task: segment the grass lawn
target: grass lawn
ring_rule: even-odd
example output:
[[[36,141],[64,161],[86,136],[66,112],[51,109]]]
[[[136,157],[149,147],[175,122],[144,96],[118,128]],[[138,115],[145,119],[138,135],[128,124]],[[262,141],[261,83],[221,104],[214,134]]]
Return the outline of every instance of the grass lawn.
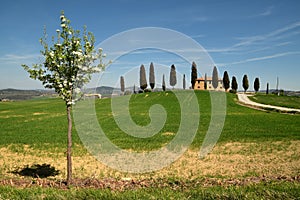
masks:
[[[140,199],[178,199],[182,200],[189,199],[212,199],[210,200],[219,199],[247,199],[251,200],[260,199],[266,199],[270,200],[274,199],[298,199],[300,195],[300,184],[298,183],[283,182],[283,183],[270,182],[268,183],[244,186],[231,186],[225,187],[219,186],[196,188],[192,188],[176,190],[168,188],[146,188],[133,190],[117,191],[112,191],[108,189],[101,190],[93,189],[81,189],[73,188],[69,190],[63,190],[51,188],[18,188],[7,186],[0,186],[0,199],[13,199],[17,200],[28,199],[53,199],[57,200],[70,199],[104,199],[108,200],[111,199],[115,200]]]
[[[74,147],[73,156],[74,178],[81,178],[91,177],[97,179],[110,177],[118,179],[129,178],[136,180],[181,180],[185,182],[205,178],[210,178],[219,180],[228,179],[242,179],[252,177],[277,177],[284,176],[289,177],[300,176],[300,115],[293,115],[255,110],[236,104],[236,95],[227,93],[227,115],[221,136],[212,152],[202,160],[198,159],[198,154],[205,135],[209,126],[211,115],[210,94],[206,91],[196,91],[199,104],[200,116],[200,121],[198,130],[194,140],[189,149],[182,157],[171,165],[157,172],[138,174],[123,173],[112,169],[99,162],[89,154],[82,144],[74,127],[73,132],[73,139]],[[0,180],[15,179],[25,179],[11,172],[29,165],[45,163],[55,167],[61,173],[49,179],[59,181],[65,179],[66,163],[65,153],[66,149],[67,120],[64,102],[60,99],[53,98],[49,99],[38,99],[16,102],[0,102]],[[201,186],[193,188],[174,189],[154,187],[121,191],[82,189],[74,188],[67,191],[51,188],[32,188],[23,190],[9,186],[0,186],[0,199],[6,199],[10,193],[12,197],[35,198],[49,197],[54,199],[75,198],[139,199],[143,198],[188,199],[204,198],[209,199],[221,198],[234,199],[244,198],[253,199],[263,196],[267,199],[274,199],[280,197],[293,198],[299,195],[299,182],[274,181],[270,182],[256,183],[238,186],[230,185],[222,187],[217,184],[209,187]],[[179,127],[180,120],[180,107],[175,95],[171,91],[132,95],[129,108],[132,118],[138,125],[145,125],[150,122],[148,112],[152,104],[161,104],[167,112],[167,120],[161,131],[152,137],[143,139],[134,137],[126,134],[118,127],[112,115],[110,99],[102,99],[95,102],[97,116],[99,123],[109,139],[118,146],[132,151],[148,151],[158,149],[173,139]],[[287,99],[293,103],[293,99]]]
[[[253,101],[260,103],[272,105],[286,107],[291,108],[295,108],[300,109],[300,97],[298,96],[279,96],[275,94],[267,94],[269,95],[259,93],[251,97],[252,96],[248,97]]]

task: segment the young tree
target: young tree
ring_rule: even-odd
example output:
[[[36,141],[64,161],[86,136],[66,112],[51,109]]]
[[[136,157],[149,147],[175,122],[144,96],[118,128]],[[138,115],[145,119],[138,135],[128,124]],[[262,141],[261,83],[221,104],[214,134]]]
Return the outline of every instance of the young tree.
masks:
[[[186,82],[185,73],[183,76],[183,88],[185,91],[186,87]]]
[[[121,92],[124,93],[125,89],[125,85],[124,78],[122,75],[120,78],[120,82]]]
[[[259,92],[258,91],[260,87],[260,85],[259,78],[255,78],[254,84],[254,88],[255,92]]]
[[[102,62],[102,58],[106,55],[102,53],[102,49],[96,52],[94,48],[95,39],[93,34],[89,32],[87,34],[85,27],[82,37],[80,37],[80,30],[74,30],[70,25],[70,20],[66,18],[62,10],[60,17],[61,23],[61,30],[57,28],[57,39],[56,43],[53,38],[52,47],[48,47],[46,29],[44,32],[44,37],[40,39],[41,44],[45,50],[41,51],[41,52],[45,60],[42,64],[34,64],[31,68],[25,64],[21,66],[29,73],[31,78],[40,80],[45,88],[54,89],[65,102],[66,103],[68,124],[68,132],[67,136],[68,140],[67,145],[67,185],[71,184],[72,180],[72,122],[71,113],[72,107],[83,95],[81,91],[82,86],[91,80],[91,74],[98,72],[104,69],[106,65]],[[95,60],[100,60],[99,64],[95,66]]]
[[[229,77],[227,71],[225,71],[223,75],[223,85],[225,89],[225,91],[229,91],[228,90],[230,87],[230,82]]]
[[[150,86],[153,91],[155,85],[155,81],[154,66],[152,62],[151,62],[150,66],[149,81]]]
[[[204,89],[207,90],[207,74],[205,72],[204,85]]]
[[[145,69],[143,63],[140,68],[140,87],[143,91],[144,90],[148,87],[147,86],[146,74]]]
[[[197,67],[195,62],[192,63],[191,76],[191,80],[192,88],[193,90],[196,82],[197,76]]]
[[[212,76],[212,84],[215,89],[218,87],[219,78],[218,77],[218,71],[216,66],[214,66]]]
[[[174,65],[174,63],[171,67],[170,74],[170,84],[173,88],[174,90],[174,87],[177,83],[176,73],[176,69]]]
[[[162,90],[165,91],[166,90],[165,79],[165,75],[163,73],[162,82]]]
[[[246,92],[249,87],[249,83],[247,75],[244,75],[243,78],[242,82],[243,84],[244,91],[246,94]]]
[[[238,87],[237,81],[235,76],[232,77],[231,86],[232,89],[235,93],[237,91]]]

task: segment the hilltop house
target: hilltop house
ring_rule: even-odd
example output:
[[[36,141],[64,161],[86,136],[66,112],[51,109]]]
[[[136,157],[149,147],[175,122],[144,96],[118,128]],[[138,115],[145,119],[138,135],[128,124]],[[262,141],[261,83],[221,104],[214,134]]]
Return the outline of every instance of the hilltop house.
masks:
[[[84,94],[84,98],[94,98],[101,99],[102,97],[102,95],[97,93],[93,93],[95,94]]]
[[[219,79],[218,81],[218,85],[216,89],[213,87],[212,82],[212,77],[207,77],[207,87],[206,89],[209,90],[215,90],[222,91],[224,90],[223,83],[222,79]],[[205,83],[205,79],[201,77],[202,78],[197,78],[195,83],[194,90],[205,90]]]

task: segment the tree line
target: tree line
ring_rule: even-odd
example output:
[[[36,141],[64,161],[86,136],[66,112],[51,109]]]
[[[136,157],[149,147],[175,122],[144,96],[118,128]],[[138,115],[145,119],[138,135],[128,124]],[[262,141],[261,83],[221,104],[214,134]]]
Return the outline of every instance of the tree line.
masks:
[[[225,91],[229,91],[228,90],[230,87],[230,81],[229,76],[227,71],[224,71],[223,78],[223,83]],[[232,76],[231,87],[231,88],[230,92],[235,93],[236,93],[238,89],[238,85],[237,80],[235,76]],[[242,87],[243,87],[245,94],[249,87],[249,83],[248,76],[246,74],[243,76],[242,83]],[[260,87],[260,82],[258,77],[256,77],[254,81],[253,87],[254,87],[255,92],[258,92]]]
[[[224,71],[222,82],[224,88],[226,92],[236,93],[238,89],[238,85],[236,77],[232,75],[231,82],[230,80],[228,72]],[[151,91],[147,89],[148,85],[146,74],[145,66],[142,64],[140,67],[139,82],[139,86],[140,90],[138,91],[135,90],[135,84],[133,90],[134,93],[139,92],[146,92]],[[177,83],[176,67],[173,63],[170,68],[169,83],[174,90],[174,87]],[[191,88],[194,89],[198,76],[197,69],[197,65],[193,61],[191,69]],[[155,87],[155,80],[154,65],[151,61],[149,71],[149,84],[152,92]],[[218,71],[216,66],[214,66],[212,74],[212,86],[216,89],[219,83]],[[249,88],[249,82],[248,77],[245,73],[242,80],[242,86],[245,93]],[[258,92],[260,88],[260,81],[258,77],[256,77],[253,85],[255,92]],[[120,82],[121,92],[125,93],[125,85],[124,76],[120,76]],[[164,92],[166,90],[165,75],[164,73],[162,76],[162,83],[161,87]],[[185,91],[186,88],[186,76],[187,75],[183,74],[182,86]],[[207,74],[205,74],[204,79],[204,89],[207,90]]]
[[[146,74],[145,66],[143,64],[140,66],[139,77],[139,85],[140,91],[137,92],[145,92],[151,91],[147,89],[148,85]],[[154,65],[151,61],[149,71],[149,84],[152,92],[154,90],[155,86],[155,80]],[[178,83],[177,82],[176,68],[174,64],[172,64],[170,70],[170,74],[169,83],[173,88],[174,90],[174,86]],[[122,75],[120,78],[120,86],[121,92],[125,93],[125,83],[124,78]],[[165,75],[164,73],[162,76],[162,82],[161,87],[164,92],[166,90]],[[186,89],[186,85],[185,74],[183,76],[183,89]],[[135,89],[135,84],[133,88],[134,91],[132,92],[136,93],[137,91]]]
[[[230,92],[235,93],[236,93],[238,89],[238,85],[237,80],[235,76],[232,76],[231,84],[230,86],[230,79],[227,71],[224,71],[223,77],[222,80],[223,86],[226,92],[229,90],[229,89],[231,85],[231,88]],[[197,76],[197,66],[195,62],[192,63],[191,74],[191,80],[192,88],[196,87],[195,86],[196,81],[198,77]],[[217,68],[215,67],[213,68],[212,77],[212,84],[215,89],[218,87],[218,81],[219,81]],[[243,77],[242,84],[245,93],[248,90],[249,86],[248,76],[245,74]],[[260,82],[258,77],[256,77],[254,81],[254,88],[255,92],[258,92],[260,87]],[[204,81],[204,88],[206,91],[207,87],[207,75],[205,72]]]

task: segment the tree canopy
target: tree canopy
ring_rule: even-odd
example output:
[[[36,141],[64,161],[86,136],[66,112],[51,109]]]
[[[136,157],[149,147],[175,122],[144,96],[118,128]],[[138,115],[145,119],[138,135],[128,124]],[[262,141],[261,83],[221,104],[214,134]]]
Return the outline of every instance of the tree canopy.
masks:
[[[24,64],[22,66],[30,75],[31,78],[40,80],[45,88],[54,89],[63,99],[67,105],[71,105],[80,99],[81,87],[85,84],[89,82],[93,73],[99,72],[105,68],[105,64],[101,60],[106,56],[102,52],[101,48],[96,52],[94,48],[95,39],[92,33],[86,31],[86,26],[84,29],[83,36],[80,37],[80,30],[74,30],[70,25],[70,20],[66,18],[62,10],[60,18],[62,30],[58,29],[56,30],[57,34],[57,40],[49,47],[47,40],[47,34],[45,29],[44,32],[44,37],[39,40],[44,49],[41,52],[45,59],[44,64],[34,64],[32,68]],[[97,65],[94,64],[97,59],[101,62]],[[75,97],[74,93],[78,94]]]

